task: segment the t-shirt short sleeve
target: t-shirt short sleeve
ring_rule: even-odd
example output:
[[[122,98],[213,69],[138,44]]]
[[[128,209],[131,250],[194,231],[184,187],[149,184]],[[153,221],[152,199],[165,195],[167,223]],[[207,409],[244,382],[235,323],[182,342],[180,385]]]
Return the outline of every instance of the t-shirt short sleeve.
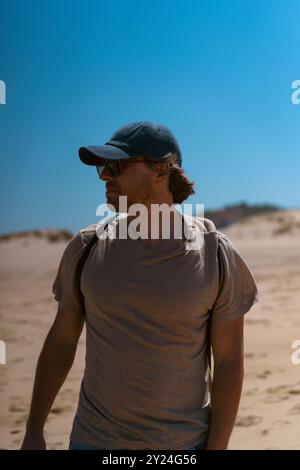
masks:
[[[84,245],[79,231],[69,242],[64,250],[52,288],[55,299],[59,302],[59,305],[62,310],[70,310],[81,313],[84,313],[82,308],[81,297],[79,290],[78,282],[76,278],[76,267],[84,249]]]
[[[238,251],[225,234],[218,232],[218,256],[219,278],[219,289],[217,297],[212,308],[212,317],[216,320],[232,320],[248,312],[253,304],[258,302],[258,290],[253,275]]]

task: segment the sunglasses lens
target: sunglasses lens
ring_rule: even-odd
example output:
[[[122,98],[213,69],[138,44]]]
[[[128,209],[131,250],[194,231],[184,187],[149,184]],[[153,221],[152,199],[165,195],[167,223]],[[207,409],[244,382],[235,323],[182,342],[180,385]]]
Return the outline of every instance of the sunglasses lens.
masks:
[[[96,166],[97,172],[99,176],[100,177],[103,170],[105,166],[106,165],[98,165]]]
[[[100,176],[104,168],[107,168],[110,174],[114,176],[114,175],[118,175],[120,171],[119,161],[118,160],[114,160],[108,161],[106,159],[106,161],[96,166],[99,177]]]

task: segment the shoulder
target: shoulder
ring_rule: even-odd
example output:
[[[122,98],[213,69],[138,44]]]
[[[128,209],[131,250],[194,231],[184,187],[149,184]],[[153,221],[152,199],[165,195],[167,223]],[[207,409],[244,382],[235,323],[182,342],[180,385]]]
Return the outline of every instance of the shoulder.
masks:
[[[241,256],[241,254],[238,249],[233,242],[226,234],[221,231],[218,230],[216,235],[217,235],[218,242],[218,246],[219,250],[230,253],[231,252],[235,253],[237,255]]]
[[[110,219],[100,220],[99,222],[91,224],[79,230],[79,231],[76,235],[83,247],[87,246],[90,240],[97,234],[99,240],[102,238],[101,235],[105,228],[109,227],[107,226],[115,227],[118,222],[123,219],[127,217],[127,214],[119,214],[118,216],[114,215],[109,218]]]
[[[94,223],[82,228],[77,231],[69,241],[65,247],[63,255],[65,259],[66,258],[73,257],[82,252],[96,232],[98,224]]]
[[[100,224],[94,223],[80,229],[76,235],[82,246],[86,246],[91,238],[94,236]]]
[[[215,254],[215,256],[232,257],[237,257],[242,258],[241,254],[235,245],[232,241],[226,234],[221,231],[217,229],[215,224],[211,219],[195,216],[189,216],[190,223],[191,223],[204,232],[205,242],[206,247],[210,246]]]
[[[196,216],[187,216],[187,221],[188,219],[189,224],[203,232],[205,236],[208,236],[208,238],[213,238],[217,243],[219,239],[228,240],[227,236],[223,233],[219,231],[216,227],[215,223],[211,220],[207,218]]]
[[[211,234],[217,236],[218,236],[220,232],[217,229],[214,222],[213,221],[209,219],[204,217],[196,216],[185,215],[186,219],[187,219],[189,224],[196,227],[203,232],[207,234]]]
[[[211,220],[207,218],[197,217],[199,216],[194,216],[190,219],[196,224],[196,226],[204,231],[204,233],[212,235],[217,239],[218,243],[222,244],[223,245],[229,245],[233,247],[233,243],[232,242],[226,234],[221,231],[217,229],[215,223]]]

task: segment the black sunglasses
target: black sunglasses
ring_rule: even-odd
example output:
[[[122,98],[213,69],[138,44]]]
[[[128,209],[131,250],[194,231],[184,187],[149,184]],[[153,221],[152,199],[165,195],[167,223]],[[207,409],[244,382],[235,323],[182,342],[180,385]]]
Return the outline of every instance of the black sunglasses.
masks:
[[[133,159],[124,159],[114,160],[102,159],[103,163],[96,166],[97,171],[100,178],[102,172],[104,168],[107,168],[112,176],[116,176],[120,175],[122,171],[127,164],[128,163],[132,163],[147,160],[144,158],[137,158]]]
[[[160,163],[156,160],[155,160],[147,158],[134,158],[130,159],[122,159],[114,160],[106,159],[102,159],[102,163],[96,166],[97,171],[100,178],[102,172],[104,168],[108,168],[109,171],[112,176],[116,176],[120,175],[122,171],[126,166],[129,163],[133,163],[143,161],[151,161],[155,163]],[[177,154],[172,154],[174,153],[170,152],[169,153],[165,155],[161,158],[167,159],[171,157],[173,157],[174,161],[177,161]]]

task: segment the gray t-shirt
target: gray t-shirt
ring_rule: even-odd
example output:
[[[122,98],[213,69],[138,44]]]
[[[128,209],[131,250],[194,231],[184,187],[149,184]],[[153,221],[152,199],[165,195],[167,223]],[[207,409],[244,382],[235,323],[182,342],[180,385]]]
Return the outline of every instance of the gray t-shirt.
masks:
[[[226,236],[208,219],[191,216],[188,221],[203,231],[203,245],[200,250],[190,249],[190,242],[184,239],[180,246],[170,252],[164,253],[151,249],[140,239],[100,238],[92,249],[82,271],[81,290],[84,296],[86,323],[86,364],[80,392],[79,402],[71,434],[72,441],[108,449],[189,449],[207,440],[210,411],[209,377],[206,350],[206,332],[209,315],[219,322],[230,320],[245,314],[258,299],[257,288],[253,276],[238,251]],[[95,230],[95,224],[78,232],[68,244],[64,252],[53,286],[53,294],[63,310],[82,311],[75,279],[75,268],[87,242]],[[111,225],[115,231],[118,223],[117,218]]]

